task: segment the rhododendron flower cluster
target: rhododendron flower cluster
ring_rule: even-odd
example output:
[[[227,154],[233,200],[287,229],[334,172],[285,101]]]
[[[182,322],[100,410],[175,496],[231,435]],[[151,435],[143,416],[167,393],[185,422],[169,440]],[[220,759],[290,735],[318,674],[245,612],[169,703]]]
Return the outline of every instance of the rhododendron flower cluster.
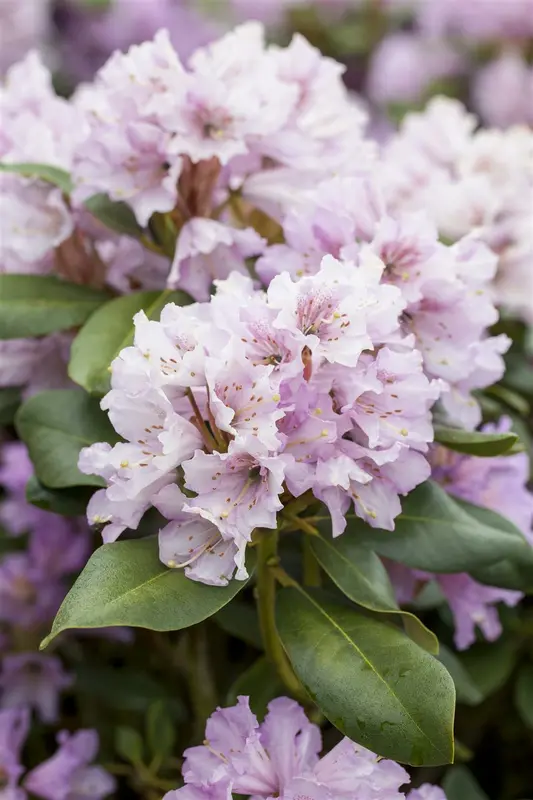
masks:
[[[270,702],[264,721],[260,724],[250,709],[248,697],[239,697],[237,705],[216,710],[207,721],[204,745],[186,750],[183,768],[185,787],[165,794],[165,800],[230,800],[232,793],[252,795],[254,800],[278,797],[283,800],[351,800],[355,797],[367,797],[373,800],[399,800],[406,797],[412,800],[446,800],[442,790],[426,785],[405,795],[399,788],[410,781],[408,773],[393,761],[378,758],[368,750],[345,738],[321,759],[322,739],[319,727],[309,722],[301,706],[287,697],[280,697]]]
[[[386,169],[382,180],[365,178],[334,178],[318,185],[284,220],[285,244],[273,245],[258,261],[257,272],[266,282],[275,274],[286,271],[295,277],[315,273],[325,252],[357,265],[359,270],[373,272],[374,279],[397,287],[406,303],[400,322],[403,334],[412,334],[422,355],[426,374],[446,382],[449,391],[443,393],[442,402],[453,422],[464,427],[474,427],[480,422],[480,413],[470,391],[494,383],[502,376],[504,369],[502,355],[511,343],[505,336],[489,337],[486,329],[499,318],[491,298],[490,282],[496,271],[496,255],[474,236],[465,236],[451,247],[441,243],[431,218],[422,211],[390,209],[391,181]],[[373,254],[377,259],[367,259],[367,253]]]
[[[375,255],[367,252],[361,270],[326,256],[316,274],[294,283],[287,272],[273,279],[266,293],[254,290],[251,280],[238,275],[217,284],[217,295],[208,303],[184,307],[167,304],[159,322],[148,321],[142,312],[135,317],[135,345],[122,351],[112,366],[112,389],[102,402],[115,428],[127,441],[113,446],[98,443],[82,451],[79,466],[83,472],[102,475],[109,487],[94,494],[88,509],[89,522],[106,525],[104,539],[111,542],[127,527],[136,527],[143,513],[153,504],[172,522],[160,532],[160,556],[170,566],[185,566],[189,577],[215,584],[226,583],[237,566],[237,578],[245,578],[244,552],[255,528],[277,528],[277,515],[290,498],[308,491],[328,505],[332,515],[334,536],[343,532],[349,507],[372,525],[392,530],[400,505],[399,498],[430,475],[424,454],[433,436],[430,409],[440,394],[440,385],[425,378],[421,356],[399,332],[399,317],[405,305],[398,288],[378,282],[383,265]]]
[[[432,100],[424,112],[407,115],[398,133],[391,138],[384,150],[384,167],[389,205],[394,212],[424,208],[436,225],[442,237],[453,242],[472,234],[484,241],[498,257],[498,267],[493,287],[494,297],[501,306],[528,321],[533,319],[531,301],[533,290],[530,265],[533,255],[533,233],[531,223],[531,212],[533,200],[533,132],[527,126],[514,126],[505,131],[476,129],[477,121],[459,102],[441,97]]]
[[[100,767],[91,765],[98,751],[98,734],[93,730],[81,730],[72,735],[63,730],[58,736],[58,749],[54,756],[34,768],[23,777],[24,769],[21,763],[21,752],[30,727],[30,715],[26,708],[0,711],[0,773],[2,796],[9,800],[25,800],[29,795],[46,800],[54,800],[83,797],[87,800],[100,800],[111,795],[115,788],[115,781],[107,771]]]

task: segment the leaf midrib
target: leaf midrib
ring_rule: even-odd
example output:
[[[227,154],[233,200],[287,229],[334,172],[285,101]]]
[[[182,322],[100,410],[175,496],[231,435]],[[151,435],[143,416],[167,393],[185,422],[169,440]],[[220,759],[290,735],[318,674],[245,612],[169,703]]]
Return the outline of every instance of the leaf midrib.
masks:
[[[357,645],[339,625],[326,612],[312,597],[308,595],[299,587],[299,590],[304,597],[311,602],[326,619],[341,635],[358,654],[385,686],[387,690],[398,703],[405,713],[425,739],[434,747],[436,747],[439,753],[446,758],[449,756],[439,747],[432,740],[420,726],[405,706],[400,698],[373,664],[360,649]]]

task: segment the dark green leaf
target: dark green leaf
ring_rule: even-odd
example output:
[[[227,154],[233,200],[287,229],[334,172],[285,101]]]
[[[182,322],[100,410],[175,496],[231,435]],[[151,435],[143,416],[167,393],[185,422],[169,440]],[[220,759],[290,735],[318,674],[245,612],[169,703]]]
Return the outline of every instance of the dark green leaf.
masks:
[[[186,711],[175,694],[171,697],[165,696],[162,685],[146,672],[135,670],[131,668],[104,666],[93,664],[80,663],[76,667],[76,690],[94,700],[101,701],[107,708],[121,711],[146,712],[147,708],[156,700],[163,700],[174,719],[183,719]]]
[[[132,728],[124,726],[119,726],[115,732],[115,748],[117,752],[124,760],[136,765],[142,764],[144,759],[144,747],[142,738],[138,732]]]
[[[48,488],[41,483],[35,476],[31,476],[26,486],[26,498],[28,502],[46,511],[66,516],[84,516],[86,511],[87,506],[93,491],[88,487],[75,487],[70,489],[54,490]]]
[[[402,513],[396,520],[395,530],[390,532],[373,529],[358,518],[350,517],[348,531],[357,535],[359,542],[368,546],[381,555],[403,563],[412,568],[445,573],[468,571],[504,559],[527,565],[531,557],[530,548],[520,530],[494,512],[484,509],[483,516],[474,513],[475,506],[455,500],[434,482],[428,481],[417,488],[404,499]]]
[[[72,345],[69,367],[69,377],[88,391],[95,394],[104,394],[109,390],[110,384],[109,366],[122,349],[132,344],[134,335],[133,316],[143,308],[149,319],[159,319],[162,308],[168,303],[173,302],[182,305],[190,302],[190,298],[182,292],[163,291],[165,292],[142,292],[115,298],[98,309],[89,319],[78,334]]]
[[[515,705],[523,721],[529,728],[533,729],[533,664],[526,664],[521,667],[515,686]]]
[[[229,691],[226,700],[226,705],[233,705],[237,703],[237,698],[241,695],[249,697],[251,709],[258,718],[262,719],[266,712],[268,703],[276,697],[284,695],[286,691],[283,684],[278,677],[275,669],[265,657],[261,657],[249,668],[238,677]]]
[[[213,618],[213,621],[224,631],[228,634],[243,641],[259,650],[263,650],[263,644],[259,627],[258,616],[255,606],[247,603],[240,599],[236,599],[230,604],[221,609]]]
[[[437,660],[414,643],[397,628],[337,604],[317,593],[308,594],[294,587],[280,591],[276,619],[280,637],[297,675],[308,692],[328,719],[347,736],[382,756],[414,765],[435,765],[453,761],[453,725],[455,692],[452,678]]]
[[[16,416],[16,425],[20,438],[27,444],[37,478],[47,487],[55,489],[86,485],[101,486],[103,481],[95,476],[82,474],[76,466],[81,448],[99,441],[116,442],[117,436],[106,415],[100,408],[98,402],[83,392],[76,390],[48,390],[32,397],[21,406]]]
[[[20,390],[17,388],[7,388],[3,389],[0,389],[0,425],[8,425],[12,424],[18,407],[20,405],[21,399]]]
[[[83,324],[93,311],[109,298],[108,294],[88,287],[68,282],[52,276],[9,274],[2,274],[0,278],[0,339],[9,339],[41,336],[57,331],[69,329]]]
[[[477,643],[460,655],[460,660],[466,669],[485,699],[502,687],[514,670],[517,658],[517,645],[513,639],[502,636],[497,642],[483,642]]]
[[[481,457],[494,457],[505,453],[513,447],[519,439],[514,432],[496,433],[485,433],[477,431],[469,431],[458,429],[435,426],[435,441],[455,451]]]
[[[176,739],[173,719],[169,712],[167,704],[163,700],[158,700],[151,705],[148,711],[146,721],[146,736],[149,749],[153,758],[159,758],[163,763],[172,753]]]
[[[179,630],[195,624],[211,616],[230,601],[244,586],[246,582],[234,580],[226,587],[214,587],[190,580],[182,570],[168,568],[159,560],[157,538],[149,538],[104,545],[94,553],[62,604],[54,621],[50,635],[42,643],[43,648],[63,630],[75,628],[94,628],[116,626],[141,627],[160,631]],[[250,552],[248,562],[250,571],[254,552]]]
[[[126,203],[113,201],[105,194],[97,194],[88,199],[85,203],[85,207],[91,214],[108,228],[122,235],[126,235],[139,239],[143,234],[143,230],[137,221],[134,213],[130,207]]]
[[[479,785],[468,769],[462,765],[457,765],[448,770],[443,781],[443,788],[445,792],[447,800],[490,800],[487,796],[481,789]]]
[[[356,603],[374,612],[396,614],[402,615],[408,635],[425,649],[434,654],[438,653],[439,645],[437,637],[413,614],[399,609],[386,569],[377,555],[365,546],[359,544],[355,536],[346,534],[335,539],[323,537],[310,537],[310,546],[315,556],[325,571],[344,594]]]
[[[54,185],[60,188],[65,194],[69,194],[72,190],[72,183],[70,175],[67,171],[51,165],[36,163],[16,163],[14,164],[0,163],[0,172],[8,172],[17,174],[24,177],[38,179]]]
[[[483,699],[483,695],[468,672],[453,651],[441,644],[438,658],[453,678],[456,690],[457,701],[472,706],[479,704]]]

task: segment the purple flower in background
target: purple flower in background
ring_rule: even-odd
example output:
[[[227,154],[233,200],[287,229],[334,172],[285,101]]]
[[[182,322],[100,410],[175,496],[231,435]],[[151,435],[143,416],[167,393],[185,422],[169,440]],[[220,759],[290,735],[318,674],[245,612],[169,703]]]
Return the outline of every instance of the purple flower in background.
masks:
[[[533,124],[533,69],[519,51],[503,51],[500,56],[483,67],[474,75],[472,89],[473,103],[478,113],[487,125],[505,128],[519,123]]]
[[[5,655],[0,663],[0,707],[6,708],[21,707],[27,707],[34,708],[44,723],[54,723],[58,717],[59,694],[72,684],[73,677],[64,671],[62,664],[58,658],[37,653],[21,653],[19,654]]]
[[[105,770],[98,766],[91,765],[98,751],[98,734],[92,730],[81,730],[73,734],[62,731],[57,738],[59,747],[55,755],[32,770],[25,778],[24,785],[27,790],[44,800],[102,800],[113,792],[116,784],[114,778]]]
[[[380,105],[388,103],[414,103],[420,100],[436,80],[456,75],[464,67],[461,57],[445,42],[422,38],[417,33],[398,32],[390,35],[382,40],[372,53],[367,80],[367,91],[370,99]]]
[[[165,28],[169,30],[172,42],[184,62],[197,47],[203,46],[222,32],[223,25],[198,11],[194,0],[114,0],[105,9],[83,8],[83,0],[63,0],[56,17],[59,34],[59,48],[63,68],[70,79],[76,82],[90,79],[115,50],[122,50],[152,38],[159,29]]]
[[[25,769],[20,762],[20,754],[29,730],[30,716],[28,709],[21,709],[12,709],[0,710],[0,797],[4,800],[24,800],[26,796],[25,792],[17,787],[19,779]]]
[[[424,784],[417,789],[411,790],[406,796],[407,800],[446,800],[446,796],[443,790],[439,787],[428,784]]]

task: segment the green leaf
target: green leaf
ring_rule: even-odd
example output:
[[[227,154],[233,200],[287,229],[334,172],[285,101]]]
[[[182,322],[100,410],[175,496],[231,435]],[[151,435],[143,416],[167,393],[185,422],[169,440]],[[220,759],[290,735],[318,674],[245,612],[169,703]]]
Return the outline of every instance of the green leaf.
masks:
[[[149,749],[153,758],[158,758],[163,763],[172,753],[176,739],[173,719],[169,712],[167,705],[164,701],[158,700],[150,706],[147,714],[146,723],[146,736]]]
[[[514,698],[516,707],[523,721],[529,728],[533,729],[533,664],[525,664],[520,669],[515,686],[515,694]]]
[[[248,696],[250,700],[250,705],[253,712],[260,720],[264,717],[269,702],[275,698],[283,695],[287,692],[270,661],[266,657],[262,657],[240,675],[229,690],[226,700],[226,705],[235,705],[240,695]]]
[[[119,726],[115,732],[115,748],[117,752],[124,760],[136,765],[142,764],[144,760],[144,746],[142,738],[136,730],[130,727],[124,726]]]
[[[132,344],[134,333],[133,317],[139,310],[144,309],[148,319],[159,319],[161,311],[167,303],[174,302],[180,305],[189,304],[190,298],[182,292],[163,291],[165,292],[142,292],[115,298],[99,308],[89,319],[77,335],[72,345],[69,372],[71,379],[93,394],[104,394],[109,390],[110,384],[109,365],[122,349]]]
[[[338,538],[310,537],[310,546],[315,556],[325,571],[343,593],[354,602],[369,610],[380,613],[400,614],[403,618],[407,634],[423,648],[434,654],[439,652],[438,638],[413,614],[400,610],[395,598],[394,591],[385,568],[378,556],[368,548],[359,544],[356,538],[348,533]]]
[[[54,490],[50,489],[45,486],[33,474],[26,485],[26,500],[30,503],[46,511],[65,516],[84,516],[89,501],[93,491],[88,487],[74,487],[70,489]]]
[[[165,689],[160,682],[146,672],[119,665],[115,667],[96,664],[88,664],[84,662],[76,665],[76,691],[86,695],[93,703],[97,701],[109,709],[145,713],[150,705],[157,700],[162,700],[170,711],[172,718],[181,721],[186,717],[186,710],[175,693],[170,697],[165,696]]]
[[[0,339],[9,339],[41,336],[57,331],[69,329],[83,324],[93,311],[110,297],[107,293],[62,280],[53,276],[10,274],[2,274],[0,278]]]
[[[497,433],[485,433],[477,431],[468,431],[459,429],[435,426],[435,441],[454,451],[482,457],[492,457],[501,455],[512,449],[518,441],[517,435],[513,432]]]
[[[332,602],[321,594],[308,594],[296,587],[281,590],[278,600],[276,622],[280,638],[297,675],[308,692],[328,719],[347,736],[382,756],[413,765],[437,765],[451,762],[453,758],[453,725],[455,692],[452,678],[437,660],[414,643],[397,628]]]
[[[228,634],[243,641],[259,650],[263,650],[264,648],[261,635],[256,607],[239,598],[223,608],[213,617],[213,621],[224,631]]]
[[[395,530],[391,532],[374,529],[356,517],[350,517],[348,531],[356,535],[360,543],[366,545],[381,555],[416,569],[447,573],[470,571],[503,558],[527,565],[531,558],[531,549],[520,530],[499,515],[483,508],[483,517],[477,513],[477,507],[454,499],[431,480],[416,488],[404,499],[402,513],[396,520]]]
[[[515,668],[517,657],[517,644],[515,640],[504,636],[495,642],[478,642],[460,655],[461,662],[482,694],[484,699],[490,696],[504,685]]]
[[[96,476],[82,474],[76,466],[81,448],[100,441],[117,442],[117,436],[106,415],[100,408],[98,402],[80,390],[73,390],[49,390],[33,396],[22,405],[17,413],[15,423],[20,437],[27,445],[37,478],[47,487],[57,489],[83,485],[100,486],[104,485],[102,480]]]
[[[113,201],[105,194],[96,194],[85,201],[85,206],[88,211],[106,227],[122,235],[126,235],[138,239],[143,236],[143,230],[137,221],[134,213],[130,207],[126,203]]]
[[[492,564],[484,565],[471,571],[472,576],[480,582],[490,586],[496,586],[508,589],[522,591],[529,593],[533,593],[533,548],[528,546],[523,558],[517,563],[504,558]],[[490,525],[493,519],[492,512],[485,508],[463,503],[464,508],[481,523]],[[513,522],[504,517],[499,517],[498,525],[516,536],[517,529]]]
[[[21,401],[20,388],[6,388],[4,389],[0,389],[0,425],[10,425],[13,423],[16,411]]]
[[[457,765],[448,770],[443,781],[442,786],[448,800],[489,800],[469,770],[464,765]]]
[[[213,587],[186,578],[183,570],[167,568],[159,559],[157,537],[104,544],[93,554],[64,601],[53,623],[51,632],[41,645],[45,647],[62,631],[75,628],[93,628],[117,626],[141,627],[159,631],[179,630],[196,624],[211,616],[230,601],[244,586],[247,582],[234,580],[226,587]],[[247,560],[249,572],[253,564],[252,550]]]
[[[60,188],[64,194],[69,194],[72,190],[72,181],[69,173],[62,169],[51,165],[38,163],[16,163],[14,164],[0,163],[0,172],[5,172],[14,173],[24,177],[30,178],[39,179],[52,184]]]
[[[483,699],[483,695],[468,672],[453,651],[441,644],[438,658],[453,678],[456,690],[457,701],[470,706],[478,705]]]

